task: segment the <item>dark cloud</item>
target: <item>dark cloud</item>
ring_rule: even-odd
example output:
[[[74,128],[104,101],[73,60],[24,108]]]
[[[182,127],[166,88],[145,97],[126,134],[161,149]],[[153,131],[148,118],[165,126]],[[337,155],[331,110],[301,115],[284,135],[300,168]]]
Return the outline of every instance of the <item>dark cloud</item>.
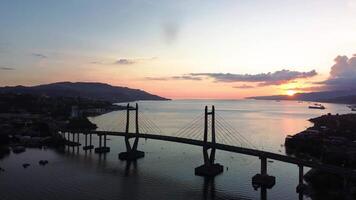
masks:
[[[146,77],[145,80],[160,81],[164,81],[171,80],[169,78],[165,77]]]
[[[180,76],[174,76],[170,77],[170,79],[179,80],[190,80],[199,81],[203,79],[200,77],[196,77],[188,75],[184,75]]]
[[[184,80],[199,81],[203,79],[200,77],[195,77],[188,75],[180,75],[182,76],[178,76],[164,77],[147,77],[145,78],[146,80],[161,81],[178,80]]]
[[[89,63],[92,64],[106,64],[100,61],[93,61]]]
[[[318,84],[322,84],[324,88],[324,89],[331,90],[343,90],[356,89],[356,55],[354,54],[350,59],[346,56],[338,56],[334,59],[335,63],[331,68],[330,74],[328,79],[324,81],[316,83]]]
[[[14,68],[8,67],[0,67],[0,70],[9,70],[7,71],[12,70],[16,70]]]
[[[250,85],[242,84],[244,85],[233,86],[233,88],[242,89],[247,89],[254,88],[254,86]]]
[[[43,59],[49,58],[47,56],[39,53],[32,53],[32,56]]]
[[[123,65],[131,65],[144,61],[148,61],[157,59],[157,57],[151,57],[149,58],[136,58],[130,59],[126,58],[122,58],[114,62],[114,64]]]
[[[302,72],[286,70],[282,70],[272,73],[262,73],[254,75],[248,74],[242,74],[220,73],[192,73],[178,76],[162,77],[145,77],[146,80],[162,81],[177,80],[185,80],[200,81],[206,78],[212,78],[216,82],[226,82],[230,83],[241,82],[252,82],[257,83],[257,87],[258,86],[279,85],[295,81],[296,79],[313,77],[313,76],[317,75],[316,71],[314,70],[307,72]],[[238,88],[243,89],[254,88],[255,86],[244,84],[242,85],[233,86],[233,88]]]
[[[302,72],[286,70],[285,69],[283,70],[278,71],[271,73],[272,72],[267,73],[253,74],[242,74],[220,73],[191,73],[190,75],[194,77],[208,77],[212,78],[217,82],[254,82],[258,83],[258,86],[279,85],[286,83],[287,83],[296,79],[305,78],[309,78],[314,76],[318,74],[317,73],[314,69],[308,72]]]
[[[115,64],[124,65],[131,65],[136,63],[136,61],[132,59],[120,59],[116,61]]]

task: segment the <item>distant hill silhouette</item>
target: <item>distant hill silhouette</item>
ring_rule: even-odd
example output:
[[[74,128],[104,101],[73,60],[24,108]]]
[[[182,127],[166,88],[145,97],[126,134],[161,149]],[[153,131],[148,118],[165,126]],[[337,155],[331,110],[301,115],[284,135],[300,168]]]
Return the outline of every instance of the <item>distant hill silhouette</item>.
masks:
[[[19,93],[26,94],[45,95],[53,97],[78,97],[92,99],[109,101],[114,103],[117,102],[126,102],[140,100],[170,100],[156,95],[154,95],[146,92],[142,90],[116,86],[112,86],[108,84],[92,82],[59,82],[55,83],[26,87],[28,86],[18,86],[10,87],[8,86],[4,87],[0,87],[0,93]]]
[[[335,103],[356,104],[356,91],[349,90],[347,91],[326,91],[320,92],[302,93],[298,93],[292,96],[284,95],[262,96],[248,97],[248,99],[267,100],[290,100],[309,101],[324,102]]]

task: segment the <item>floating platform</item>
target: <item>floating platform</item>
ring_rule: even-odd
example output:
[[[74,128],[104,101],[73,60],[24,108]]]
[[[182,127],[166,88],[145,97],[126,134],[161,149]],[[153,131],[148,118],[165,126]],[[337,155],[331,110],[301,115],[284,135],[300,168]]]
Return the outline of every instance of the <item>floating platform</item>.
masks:
[[[130,160],[128,161],[136,160],[145,156],[145,153],[142,151],[131,151],[129,152],[123,152],[119,153],[119,159],[122,160]]]
[[[210,165],[202,165],[198,167],[195,168],[195,175],[209,177],[213,177],[223,172],[223,166],[217,163]]]
[[[274,176],[270,176],[266,174],[264,175],[260,174],[256,174],[256,175],[252,177],[252,184],[254,188],[263,187],[265,187],[269,189],[273,187],[275,184],[275,178]]]
[[[94,149],[94,145],[89,145],[87,146],[83,146],[83,150],[89,150]]]
[[[99,147],[95,148],[95,153],[106,153],[110,152],[110,147]]]

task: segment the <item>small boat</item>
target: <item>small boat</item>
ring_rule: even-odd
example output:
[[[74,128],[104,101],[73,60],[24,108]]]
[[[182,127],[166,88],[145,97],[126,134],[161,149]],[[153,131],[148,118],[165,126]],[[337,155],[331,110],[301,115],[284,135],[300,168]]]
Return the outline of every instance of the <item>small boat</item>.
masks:
[[[312,104],[314,105],[310,105],[309,108],[310,109],[325,109],[325,107],[323,105],[319,104]]]

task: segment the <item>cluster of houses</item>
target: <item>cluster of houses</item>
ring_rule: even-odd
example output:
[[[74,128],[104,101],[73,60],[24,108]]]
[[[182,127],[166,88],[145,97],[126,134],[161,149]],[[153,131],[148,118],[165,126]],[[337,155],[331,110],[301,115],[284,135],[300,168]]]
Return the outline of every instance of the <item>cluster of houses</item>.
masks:
[[[336,115],[329,114],[309,120],[314,123],[314,126],[292,136],[287,136],[285,140],[286,153],[305,158],[316,159],[325,163],[343,166],[356,167],[356,114]]]
[[[12,145],[21,145],[31,147],[39,147],[47,143],[53,142],[53,139],[56,135],[58,130],[66,126],[66,121],[55,120],[50,117],[37,114],[19,113],[0,113],[0,137],[3,138],[9,142],[11,141]]]

